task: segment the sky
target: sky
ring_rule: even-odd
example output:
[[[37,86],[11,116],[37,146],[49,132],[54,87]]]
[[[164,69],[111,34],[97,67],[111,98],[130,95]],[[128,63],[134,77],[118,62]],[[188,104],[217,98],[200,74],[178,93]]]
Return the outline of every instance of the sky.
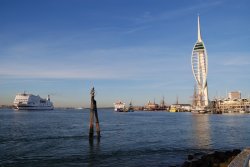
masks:
[[[241,91],[243,97],[250,97],[250,14],[250,0],[244,0],[174,0],[43,0],[0,0],[0,105],[13,103],[16,94],[25,91],[45,98],[49,93],[55,107],[89,107],[90,95],[90,89],[94,86],[96,90],[96,100],[99,107],[112,107],[114,102],[120,100],[128,104],[131,100],[134,105],[145,105],[149,100],[159,102],[164,97],[167,104],[176,103],[177,96],[179,103],[191,103],[195,81],[192,73],[191,62],[191,55],[193,47],[197,39],[197,16],[200,16],[201,31],[208,55],[208,90],[210,100],[216,97],[225,97],[227,92],[234,91]]]

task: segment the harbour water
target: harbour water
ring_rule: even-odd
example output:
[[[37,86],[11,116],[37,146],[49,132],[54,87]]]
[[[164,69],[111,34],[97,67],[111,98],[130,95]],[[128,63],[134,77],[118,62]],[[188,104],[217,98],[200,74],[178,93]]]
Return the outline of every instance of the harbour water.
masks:
[[[201,153],[208,153],[217,150],[242,149],[249,146],[250,136],[250,127],[249,125],[250,115],[246,114],[228,115],[197,115],[189,113],[149,112],[139,112],[123,113],[115,112],[110,109],[98,109],[101,132],[102,136],[100,142],[95,139],[93,143],[89,142],[88,137],[89,110],[64,110],[42,111],[26,111],[0,110],[0,166],[59,166],[119,166],[162,166],[181,165],[186,159],[188,154]]]

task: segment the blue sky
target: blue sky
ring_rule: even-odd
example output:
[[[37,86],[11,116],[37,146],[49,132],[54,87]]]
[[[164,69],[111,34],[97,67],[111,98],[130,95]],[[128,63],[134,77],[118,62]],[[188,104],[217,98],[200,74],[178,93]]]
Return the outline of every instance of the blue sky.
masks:
[[[12,104],[16,93],[25,91],[45,97],[50,94],[55,106],[89,106],[89,89],[94,85],[96,89],[98,105],[103,107],[112,106],[114,101],[121,100],[127,103],[132,100],[135,105],[144,105],[148,100],[159,102],[164,95],[168,104],[175,103],[177,95],[180,103],[190,103],[194,85],[194,79],[191,68],[191,54],[193,46],[197,39],[197,15],[200,14],[202,36],[208,52],[208,87],[210,100],[217,96],[225,96],[227,91],[241,90],[243,97],[250,97],[250,89],[249,85],[250,77],[250,20],[250,0],[244,0],[192,0],[188,1],[182,0],[173,1],[169,0],[21,0],[0,0],[0,104]]]

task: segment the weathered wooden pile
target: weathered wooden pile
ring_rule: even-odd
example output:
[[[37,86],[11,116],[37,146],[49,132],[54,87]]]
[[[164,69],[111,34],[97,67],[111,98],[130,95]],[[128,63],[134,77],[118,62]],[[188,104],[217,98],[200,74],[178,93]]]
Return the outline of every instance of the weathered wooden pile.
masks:
[[[98,117],[97,106],[95,98],[95,93],[94,86],[91,90],[91,100],[90,113],[90,117],[89,132],[89,140],[93,140],[94,136],[94,118],[96,121],[96,131],[98,140],[100,140],[101,135],[100,134],[99,118]]]

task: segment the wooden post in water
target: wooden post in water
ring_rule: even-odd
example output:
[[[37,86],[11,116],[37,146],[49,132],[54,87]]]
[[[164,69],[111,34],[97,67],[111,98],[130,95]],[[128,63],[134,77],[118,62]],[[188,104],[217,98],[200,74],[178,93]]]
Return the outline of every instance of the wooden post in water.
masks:
[[[95,114],[96,124],[96,129],[98,140],[100,139],[100,132],[99,119],[98,117],[97,106],[95,98],[94,100],[95,94],[94,86],[91,90],[91,99],[90,114],[90,123],[89,128],[90,126],[89,133],[89,139],[93,139],[94,129],[94,116]]]
[[[97,109],[96,100],[94,100],[94,109],[95,113],[96,125],[96,130],[97,136],[99,139],[101,135],[100,134],[100,130],[99,121]]]
[[[92,88],[90,95],[91,93],[91,101],[90,112],[90,116],[89,131],[89,139],[93,139],[94,129],[94,101],[93,103],[94,99],[94,88]]]

